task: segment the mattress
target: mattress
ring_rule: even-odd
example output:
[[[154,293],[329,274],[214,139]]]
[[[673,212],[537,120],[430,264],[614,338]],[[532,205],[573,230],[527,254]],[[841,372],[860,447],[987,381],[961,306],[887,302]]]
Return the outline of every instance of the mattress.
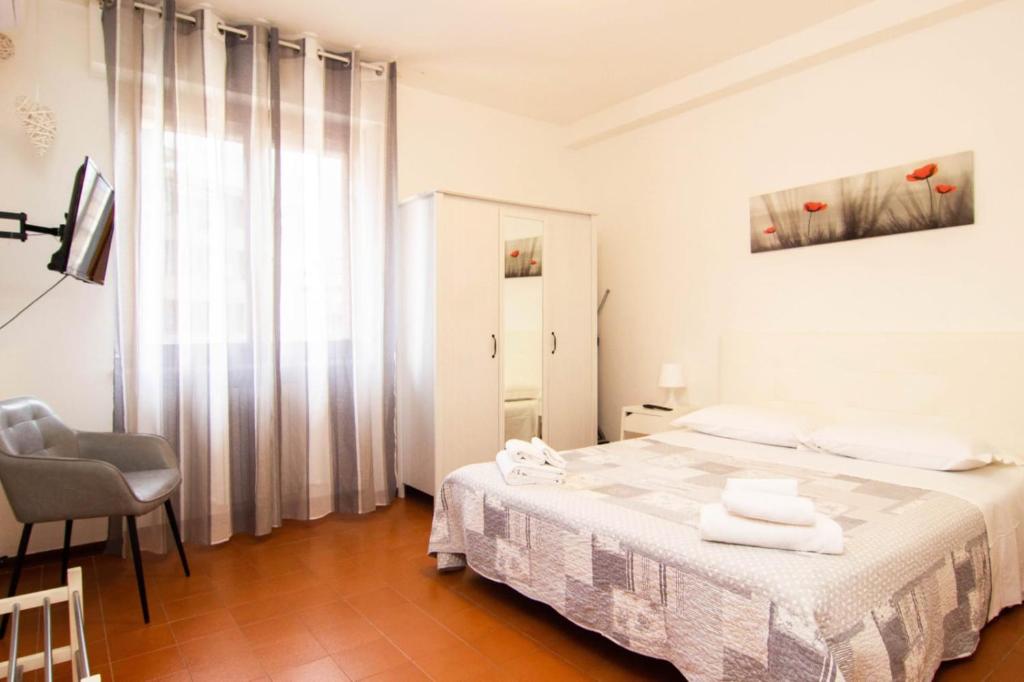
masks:
[[[968,473],[923,472],[810,452],[750,444],[680,431],[564,453],[570,465],[566,486],[504,486],[494,464],[470,465],[447,476],[436,499],[430,549],[442,570],[468,564],[479,573],[548,604],[578,624],[601,633],[631,650],[669,660],[691,680],[761,679],[810,680],[929,680],[942,660],[970,655],[977,644],[980,630],[1000,605],[1020,602],[1020,564],[1016,550],[1024,481],[1020,467],[995,466]],[[699,506],[718,499],[727,476],[783,476],[799,478],[802,492],[843,526],[847,551],[838,557],[702,542],[697,533]]]

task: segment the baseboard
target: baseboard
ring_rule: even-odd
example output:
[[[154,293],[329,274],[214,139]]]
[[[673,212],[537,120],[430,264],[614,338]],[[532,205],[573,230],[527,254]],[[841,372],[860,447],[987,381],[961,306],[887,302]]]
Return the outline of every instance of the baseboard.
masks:
[[[28,554],[26,555],[24,566],[29,566],[38,565],[51,562],[60,562],[62,552],[61,548]],[[70,555],[72,558],[102,554],[106,545],[106,541],[95,542],[72,546],[70,550]],[[12,563],[12,557],[5,555],[0,558],[0,568],[6,568]]]
[[[405,487],[406,498],[421,502],[432,502],[433,496],[410,485],[406,484]]]

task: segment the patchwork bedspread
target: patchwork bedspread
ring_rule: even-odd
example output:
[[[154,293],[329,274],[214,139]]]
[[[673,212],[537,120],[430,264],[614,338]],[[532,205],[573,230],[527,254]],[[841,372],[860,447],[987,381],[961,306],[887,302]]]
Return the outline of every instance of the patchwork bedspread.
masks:
[[[991,584],[986,528],[982,514],[970,503],[943,493],[685,448],[650,439],[639,439],[567,452],[569,475],[565,486],[505,486],[494,463],[467,466],[447,476],[437,497],[429,551],[437,556],[440,571],[465,566],[549,605],[577,624],[601,633],[630,650],[671,661],[689,680],[929,680],[941,661],[972,654],[986,620]],[[717,501],[727,476],[799,478],[801,491],[844,528],[846,552],[838,557],[701,542],[697,529],[700,504]]]

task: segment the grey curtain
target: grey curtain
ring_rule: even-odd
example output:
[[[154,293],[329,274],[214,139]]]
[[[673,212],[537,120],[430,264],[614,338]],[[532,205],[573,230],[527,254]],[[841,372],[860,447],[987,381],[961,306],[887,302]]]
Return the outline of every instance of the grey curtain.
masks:
[[[378,71],[360,68],[358,54],[348,53],[348,63],[322,58],[315,39],[297,40],[300,50],[280,45],[278,31],[261,25],[239,26],[244,35],[218,30],[222,20],[208,9],[192,13],[193,22],[177,18],[174,0],[163,2],[162,13],[137,10],[132,0],[116,0],[103,9],[115,163],[118,339],[115,367],[115,420],[122,429],[166,435],[179,453],[184,482],[178,502],[186,536],[194,542],[217,543],[237,532],[266,534],[285,518],[308,519],[339,512],[366,512],[391,501],[395,490],[394,252],[396,211],[395,64]],[[156,518],[142,535],[150,547],[163,542]]]

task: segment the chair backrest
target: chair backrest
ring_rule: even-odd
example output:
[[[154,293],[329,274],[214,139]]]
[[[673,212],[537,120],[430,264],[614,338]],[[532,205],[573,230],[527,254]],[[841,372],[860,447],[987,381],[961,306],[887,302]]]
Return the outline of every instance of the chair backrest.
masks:
[[[22,397],[0,401],[0,454],[19,456],[25,455],[59,457],[78,457],[78,441],[76,436],[44,402],[31,397]]]

